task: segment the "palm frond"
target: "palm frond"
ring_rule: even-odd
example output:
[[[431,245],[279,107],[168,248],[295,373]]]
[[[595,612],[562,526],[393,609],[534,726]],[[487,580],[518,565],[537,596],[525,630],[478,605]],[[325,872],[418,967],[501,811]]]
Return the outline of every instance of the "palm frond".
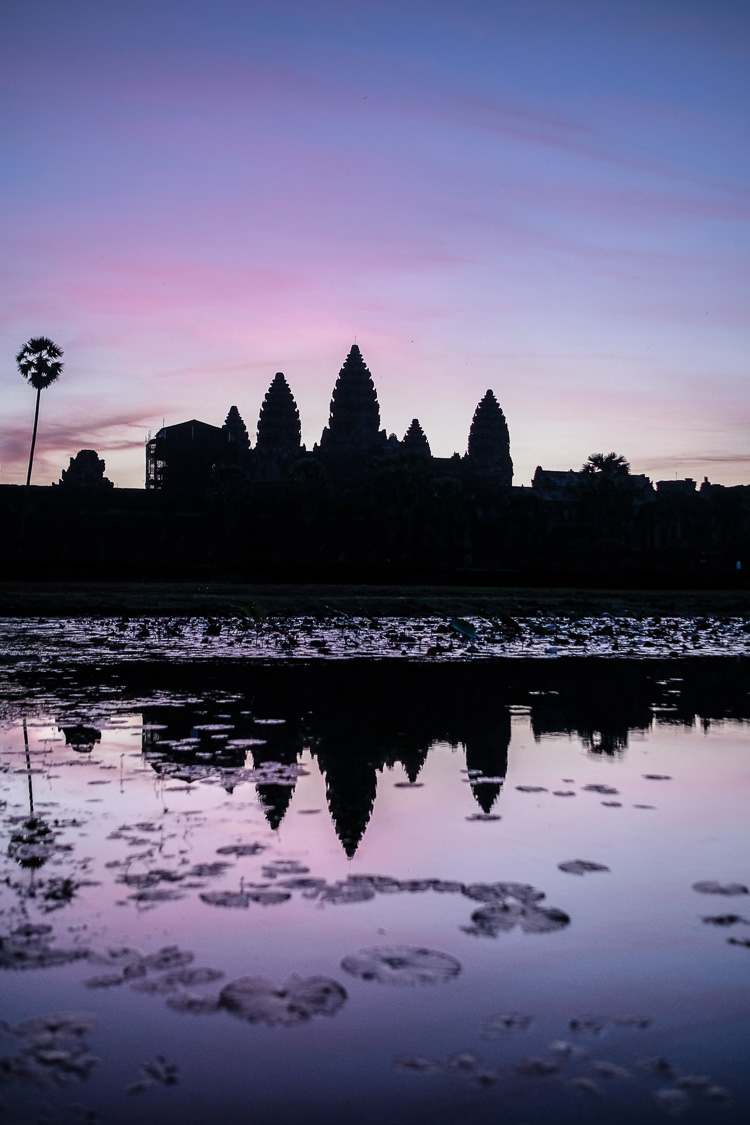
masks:
[[[46,337],[34,337],[23,345],[16,357],[19,373],[37,390],[44,389],[59,378],[64,366],[61,360],[63,352],[52,340]]]

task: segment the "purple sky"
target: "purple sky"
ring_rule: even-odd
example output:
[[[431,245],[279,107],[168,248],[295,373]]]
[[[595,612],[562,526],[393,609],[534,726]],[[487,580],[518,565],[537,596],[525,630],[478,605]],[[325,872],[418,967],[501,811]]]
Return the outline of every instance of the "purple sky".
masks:
[[[590,452],[616,450],[654,479],[688,475],[729,484],[750,482],[748,290],[750,7],[744,0],[106,0],[4,0],[0,57],[4,138],[0,252],[2,256],[0,481],[24,481],[35,395],[16,372],[14,356],[28,336],[48,334],[65,350],[62,380],[43,393],[34,482],[50,483],[79,448],[96,448],[117,485],[142,485],[146,432],[193,417],[219,425],[236,403],[253,438],[260,404],[275,371],[284,370],[298,403],[307,446],[320,439],[336,375],[355,335],[378,387],[383,427],[400,437],[417,415],[436,455],[464,452],[473,409],[491,386],[509,419],[516,484],[528,483],[536,465],[577,469]]]

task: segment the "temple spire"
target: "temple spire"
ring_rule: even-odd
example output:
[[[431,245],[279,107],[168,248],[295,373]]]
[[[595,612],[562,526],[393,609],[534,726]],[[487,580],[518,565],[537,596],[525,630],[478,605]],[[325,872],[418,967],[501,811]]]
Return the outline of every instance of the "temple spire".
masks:
[[[364,361],[359,346],[355,343],[351,348],[339,373],[332,395],[328,427],[324,429],[320,443],[320,452],[324,461],[334,468],[348,468],[356,471],[373,455],[386,446],[385,432],[380,430],[380,414],[377,394],[371,374]]]
[[[232,443],[236,443],[243,452],[247,451],[250,447],[250,443],[247,429],[236,405],[232,405],[224,422],[222,429],[227,436],[227,440]]]
[[[477,407],[473,417],[469,435],[467,460],[470,468],[482,476],[494,479],[497,483],[509,486],[512,482],[512,461],[510,455],[510,444],[509,433],[504,414],[491,389],[487,391]]]
[[[290,388],[282,372],[277,372],[272,380],[261,407],[257,426],[256,461],[259,479],[279,479],[300,454],[301,428],[298,409]]]
[[[418,420],[414,417],[404,436],[402,443],[404,450],[411,454],[416,455],[430,457],[431,452],[428,440]]]

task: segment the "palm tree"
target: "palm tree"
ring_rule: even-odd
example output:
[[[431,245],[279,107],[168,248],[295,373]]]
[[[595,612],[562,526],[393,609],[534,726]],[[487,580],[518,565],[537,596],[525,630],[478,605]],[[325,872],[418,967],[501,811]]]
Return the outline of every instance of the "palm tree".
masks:
[[[17,365],[20,373],[37,391],[36,406],[32,439],[26,485],[30,484],[37,431],[41,391],[57,380],[62,372],[63,366],[61,359],[63,351],[47,337],[37,337],[29,340],[21,349],[16,357]]]
[[[595,453],[590,455],[582,467],[581,472],[588,475],[601,474],[606,478],[620,477],[627,476],[630,472],[630,464],[623,455],[610,452],[609,454]]]

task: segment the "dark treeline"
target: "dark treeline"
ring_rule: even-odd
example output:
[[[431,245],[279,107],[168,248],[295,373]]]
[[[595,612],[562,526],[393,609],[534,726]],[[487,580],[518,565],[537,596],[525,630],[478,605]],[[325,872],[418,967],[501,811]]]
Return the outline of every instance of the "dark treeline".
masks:
[[[173,577],[231,573],[254,578],[361,580],[485,573],[595,576],[602,573],[729,576],[750,558],[750,487],[642,493],[625,482],[612,488],[597,480],[579,482],[563,496],[539,488],[484,487],[462,475],[434,480],[426,469],[398,463],[373,467],[367,482],[355,496],[332,493],[320,479],[249,486],[240,478],[219,474],[205,493],[190,495],[161,491],[0,486],[0,564],[6,576]]]

